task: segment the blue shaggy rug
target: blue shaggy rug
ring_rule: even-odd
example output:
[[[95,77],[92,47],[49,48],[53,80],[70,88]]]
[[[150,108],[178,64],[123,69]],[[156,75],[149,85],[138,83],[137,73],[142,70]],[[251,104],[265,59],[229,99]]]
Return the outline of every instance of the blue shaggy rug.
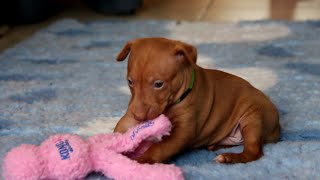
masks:
[[[245,164],[226,165],[215,163],[212,158],[225,151],[241,152],[242,146],[212,152],[205,150],[196,150],[179,155],[172,162],[183,169],[186,179],[266,179],[320,179],[320,78],[320,21],[296,22],[279,22],[267,21],[232,23],[182,22],[164,21],[138,21],[111,19],[95,21],[81,22],[71,19],[63,19],[38,32],[28,39],[5,51],[0,54],[0,164],[8,150],[23,143],[39,144],[51,135],[58,133],[75,133],[85,137],[100,133],[111,132],[117,121],[124,114],[130,95],[125,81],[126,71],[126,62],[116,62],[114,57],[127,40],[139,37],[161,36],[185,41],[194,45],[198,48],[199,55],[198,64],[204,67],[220,69],[243,77],[267,94],[277,106],[281,115],[282,134],[280,143],[264,145],[264,155],[260,160]],[[91,174],[87,180],[107,179],[98,174]]]

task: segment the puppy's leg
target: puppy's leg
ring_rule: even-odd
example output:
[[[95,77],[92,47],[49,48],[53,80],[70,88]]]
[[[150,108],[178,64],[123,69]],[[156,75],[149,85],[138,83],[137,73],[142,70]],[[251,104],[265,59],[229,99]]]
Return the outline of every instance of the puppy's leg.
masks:
[[[266,137],[265,142],[266,143],[277,143],[275,142],[279,141],[280,137],[281,128],[279,124],[277,124],[274,128],[272,132]]]
[[[251,114],[240,122],[241,130],[244,140],[244,149],[242,153],[224,153],[216,157],[215,160],[220,163],[245,163],[259,159],[263,154],[263,150],[262,145],[263,141],[262,136],[262,118],[258,112],[256,112]]]
[[[220,149],[225,149],[234,147],[237,145],[210,145],[206,148],[211,151],[216,151]]]

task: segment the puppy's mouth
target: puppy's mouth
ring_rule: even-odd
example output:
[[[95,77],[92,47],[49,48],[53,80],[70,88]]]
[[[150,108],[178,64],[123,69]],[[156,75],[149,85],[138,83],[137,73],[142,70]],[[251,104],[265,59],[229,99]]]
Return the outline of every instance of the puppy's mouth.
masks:
[[[164,102],[160,104],[155,104],[147,106],[142,109],[143,108],[136,108],[135,104],[131,104],[131,111],[135,120],[138,121],[143,121],[152,120],[156,118],[162,114],[164,114],[166,111],[168,102]]]
[[[142,121],[152,120],[158,117],[161,113],[157,113],[157,114],[148,115],[144,117],[138,117],[134,115],[135,120],[140,121],[144,122]]]
[[[133,112],[133,113],[135,120],[139,121],[143,121],[152,120],[156,118],[162,114],[163,114],[164,110],[163,111],[160,107],[158,108],[151,108],[144,113],[137,113]]]

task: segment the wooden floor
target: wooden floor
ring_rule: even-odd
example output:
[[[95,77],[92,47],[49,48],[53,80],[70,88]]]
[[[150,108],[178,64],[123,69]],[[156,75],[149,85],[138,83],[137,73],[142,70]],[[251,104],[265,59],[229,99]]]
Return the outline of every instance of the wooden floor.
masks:
[[[296,20],[320,20],[320,0],[144,0],[142,7],[136,11],[135,15],[127,16],[121,16],[122,18],[137,19],[165,19],[174,20],[197,21],[233,22],[251,20],[266,20],[270,19],[295,21]],[[7,48],[12,46],[29,36],[38,30],[59,19],[64,18],[75,18],[80,20],[97,19],[108,17],[119,17],[115,16],[98,14],[94,12],[77,0],[72,0],[72,2],[77,2],[71,8],[45,21],[39,23],[28,25],[10,27],[5,25],[0,25],[0,52]]]
[[[174,19],[196,21],[229,21],[252,20],[274,19],[281,20],[297,20],[320,19],[320,0],[145,0],[144,6],[136,13],[137,17],[167,19]]]

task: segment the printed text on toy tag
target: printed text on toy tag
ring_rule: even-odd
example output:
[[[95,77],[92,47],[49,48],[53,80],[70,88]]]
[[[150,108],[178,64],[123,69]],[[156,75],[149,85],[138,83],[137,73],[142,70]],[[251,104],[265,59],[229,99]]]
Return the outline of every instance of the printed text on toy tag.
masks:
[[[64,140],[64,141],[60,139],[56,141],[55,145],[60,155],[61,159],[61,160],[65,160],[70,159],[70,153],[74,152],[73,151],[73,150],[68,140]]]
[[[154,121],[148,120],[150,121],[148,121],[145,123],[144,123],[136,128],[132,133],[131,137],[130,135],[131,140],[134,140],[135,136],[138,134],[140,130],[150,127],[154,125]]]

